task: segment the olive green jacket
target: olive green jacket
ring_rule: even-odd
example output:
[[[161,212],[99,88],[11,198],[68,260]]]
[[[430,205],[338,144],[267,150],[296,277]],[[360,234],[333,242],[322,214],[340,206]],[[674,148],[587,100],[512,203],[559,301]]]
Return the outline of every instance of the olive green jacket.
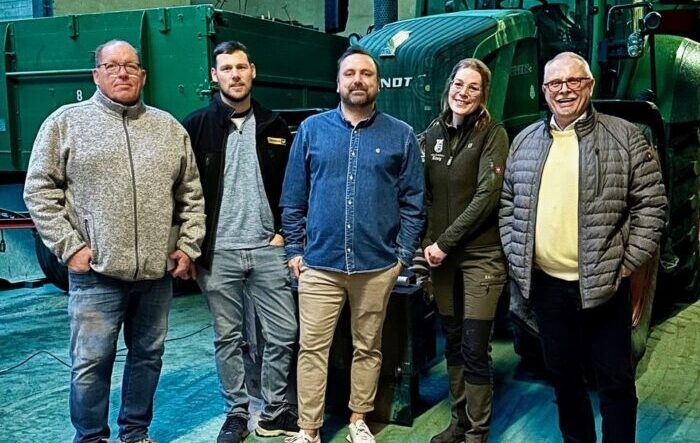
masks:
[[[426,200],[428,215],[427,232],[423,242],[424,247],[436,242],[442,251],[448,254],[458,249],[466,250],[500,245],[498,226],[498,208],[503,179],[503,173],[508,152],[508,137],[502,125],[492,122],[480,130],[475,128],[476,116],[466,120],[462,126],[456,128],[448,125],[444,115],[432,123],[425,132],[422,141],[425,158]]]
[[[465,252],[480,250],[492,250],[496,256],[502,256],[497,217],[505,163],[508,152],[508,137],[502,125],[493,121],[478,130],[475,126],[478,115],[468,118],[461,126],[454,128],[448,122],[452,115],[448,112],[436,119],[421,136],[425,158],[426,204],[428,215],[427,231],[423,243],[424,248],[435,242],[442,251],[448,254],[448,258],[440,267],[433,269],[432,278],[438,309],[443,314],[449,315],[453,313],[453,289],[455,268],[469,255]],[[505,280],[505,260],[503,260],[502,271],[496,273],[494,283],[502,284]],[[488,261],[495,263],[501,261],[496,259]]]

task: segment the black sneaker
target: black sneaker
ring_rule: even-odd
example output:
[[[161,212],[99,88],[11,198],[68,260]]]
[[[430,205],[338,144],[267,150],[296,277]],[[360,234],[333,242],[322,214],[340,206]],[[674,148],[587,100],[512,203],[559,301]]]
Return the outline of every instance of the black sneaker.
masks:
[[[269,420],[263,419],[259,420],[255,431],[256,435],[263,437],[274,437],[283,435],[290,436],[296,435],[300,429],[297,423],[298,419],[297,415],[293,410],[286,408],[274,418]]]
[[[241,443],[249,434],[247,427],[247,421],[245,418],[238,416],[228,416],[221,429],[217,439],[217,443]]]

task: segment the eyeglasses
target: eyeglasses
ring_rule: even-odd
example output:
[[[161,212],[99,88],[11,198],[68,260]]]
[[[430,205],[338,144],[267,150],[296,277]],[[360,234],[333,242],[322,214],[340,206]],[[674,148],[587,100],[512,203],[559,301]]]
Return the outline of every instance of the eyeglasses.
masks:
[[[123,67],[128,75],[138,75],[141,71],[141,66],[137,63],[133,63],[129,62],[127,63],[103,63],[97,66],[99,67],[103,67],[108,74],[113,75],[117,75],[122,67]]]
[[[562,88],[565,83],[568,88],[573,91],[578,91],[584,86],[586,82],[593,79],[586,77],[575,77],[562,80],[553,80],[549,82],[542,84],[551,92],[559,92]]]
[[[468,95],[473,96],[479,95],[481,92],[481,88],[473,85],[468,85],[461,82],[456,82],[452,81],[451,84],[451,88],[456,92],[460,92],[465,91]]]

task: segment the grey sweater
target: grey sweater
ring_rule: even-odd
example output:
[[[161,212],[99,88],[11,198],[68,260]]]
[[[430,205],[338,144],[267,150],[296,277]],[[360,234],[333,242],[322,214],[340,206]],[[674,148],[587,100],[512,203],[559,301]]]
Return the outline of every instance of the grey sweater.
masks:
[[[25,184],[24,199],[39,233],[46,246],[64,262],[85,246],[90,247],[93,254],[91,268],[96,272],[127,281],[158,279],[165,274],[168,253],[177,247],[194,260],[200,255],[200,244],[204,235],[204,202],[198,173],[187,133],[170,114],[140,103],[127,107],[111,101],[97,90],[90,100],[61,107],[47,118],[37,134],[30,160]]]

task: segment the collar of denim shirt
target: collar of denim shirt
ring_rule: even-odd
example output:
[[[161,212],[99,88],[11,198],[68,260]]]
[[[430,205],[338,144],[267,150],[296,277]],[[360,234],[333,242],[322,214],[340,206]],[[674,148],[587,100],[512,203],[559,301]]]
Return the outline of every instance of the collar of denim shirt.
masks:
[[[354,127],[351,122],[346,119],[342,111],[342,105],[340,104],[336,107],[335,112],[338,118],[349,128],[360,128],[369,126],[373,123],[376,118],[380,113],[376,108],[376,105],[372,113],[367,119],[361,121]]]

